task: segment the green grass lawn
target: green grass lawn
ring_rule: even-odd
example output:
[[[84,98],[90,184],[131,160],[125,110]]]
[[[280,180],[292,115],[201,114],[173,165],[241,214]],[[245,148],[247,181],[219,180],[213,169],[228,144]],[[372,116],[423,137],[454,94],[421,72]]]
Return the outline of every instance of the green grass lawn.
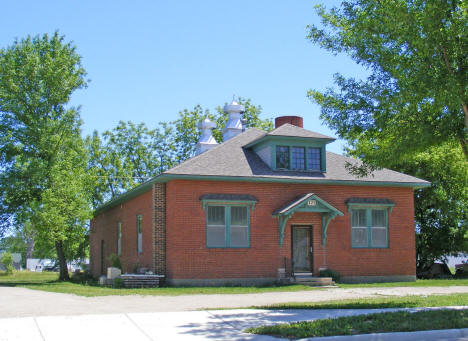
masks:
[[[69,293],[84,296],[130,295],[175,295],[210,294],[240,294],[270,292],[285,292],[309,290],[319,290],[321,289],[302,285],[266,286],[255,286],[245,287],[237,286],[215,287],[173,287],[153,288],[131,289],[118,289],[106,287],[101,287],[93,282],[87,283],[62,282],[58,281],[58,273],[44,272],[40,273],[24,271],[15,271],[12,276],[0,271],[0,285],[6,286],[18,286],[38,290],[62,293]],[[468,279],[458,279],[454,280],[419,280],[415,282],[386,283],[364,284],[340,284],[339,286],[344,288],[357,287],[375,287],[416,286],[439,286],[468,285]]]
[[[272,326],[264,326],[246,329],[246,332],[276,336],[292,339],[298,338],[361,334],[429,330],[443,329],[468,328],[468,310],[437,310],[435,311],[423,311],[411,313],[407,312],[396,312],[382,313],[317,320],[315,321],[280,324]]]
[[[51,272],[44,272],[40,273],[24,271],[14,272],[12,276],[0,271],[0,286],[16,286],[51,292],[75,294],[81,296],[85,296],[89,297],[96,296],[121,295],[165,295],[172,296],[202,294],[240,294],[270,292],[300,291],[307,290],[320,290],[320,289],[302,285],[268,286],[250,286],[204,287],[165,287],[159,288],[119,289],[107,287],[102,287],[94,283],[87,283],[62,282],[58,281],[58,274]]]
[[[441,286],[468,286],[468,279],[419,279],[412,282],[397,282],[375,283],[349,284],[341,283],[336,284],[342,288],[349,288],[380,287],[418,287]]]
[[[253,306],[248,308],[255,309],[362,309],[385,308],[401,308],[424,307],[457,306],[468,306],[468,293],[461,294],[439,295],[422,296],[416,295],[397,297],[367,298],[357,299],[337,300],[321,302],[307,302],[287,303],[264,306]]]

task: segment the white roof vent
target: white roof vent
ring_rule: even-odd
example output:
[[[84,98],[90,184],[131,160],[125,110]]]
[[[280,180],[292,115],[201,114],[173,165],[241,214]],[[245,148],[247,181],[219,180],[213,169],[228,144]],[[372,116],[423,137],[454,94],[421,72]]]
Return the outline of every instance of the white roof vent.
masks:
[[[201,136],[199,141],[196,146],[196,156],[212,148],[218,144],[214,138],[212,134],[212,130],[216,127],[215,123],[210,121],[207,116],[205,119],[198,123],[198,128],[201,132]]]
[[[223,131],[223,141],[226,141],[239,134],[243,132],[242,122],[241,117],[242,119],[242,114],[245,110],[244,106],[239,104],[234,98],[230,104],[224,106],[224,111],[228,116],[228,120],[225,127]]]

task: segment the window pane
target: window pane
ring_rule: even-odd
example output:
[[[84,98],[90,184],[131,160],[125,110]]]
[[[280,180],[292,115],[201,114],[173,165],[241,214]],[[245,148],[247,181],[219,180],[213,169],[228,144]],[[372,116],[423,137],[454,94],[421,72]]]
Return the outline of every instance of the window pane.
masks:
[[[247,247],[249,246],[248,233],[248,226],[232,226],[231,224],[230,231],[230,246],[233,247]]]
[[[292,157],[291,168],[295,170],[301,170],[305,169],[305,148],[303,147],[292,147]]]
[[[210,247],[225,247],[225,227],[223,226],[207,226],[207,246]]]
[[[356,210],[352,210],[351,213],[351,226],[354,227],[367,227],[366,220],[366,210],[364,209],[358,209]]]
[[[375,210],[377,209],[373,209],[372,212],[372,226],[377,227],[386,227],[385,216],[385,210],[381,209]]]
[[[138,253],[142,253],[142,217],[141,215],[137,215],[137,249]]]
[[[208,206],[208,225],[225,225],[225,208],[222,206]]]
[[[308,148],[307,151],[307,169],[314,170],[320,170],[321,168],[321,152],[320,148]]]
[[[352,246],[355,247],[367,247],[368,245],[368,237],[367,228],[351,228],[351,236]]]
[[[138,234],[138,252],[141,253],[142,253],[142,234],[140,234],[142,233]]]
[[[287,146],[276,146],[276,168],[283,169],[289,169],[289,147]]]
[[[235,225],[246,226],[248,225],[247,211],[247,207],[243,207],[233,206],[231,208],[231,225]]]
[[[121,230],[121,222],[118,222],[117,227],[117,253],[120,257],[121,253],[121,239],[122,235]]]
[[[387,245],[387,229],[385,228],[380,227],[376,228],[372,228],[371,230],[372,238],[372,246],[375,247],[386,247]]]

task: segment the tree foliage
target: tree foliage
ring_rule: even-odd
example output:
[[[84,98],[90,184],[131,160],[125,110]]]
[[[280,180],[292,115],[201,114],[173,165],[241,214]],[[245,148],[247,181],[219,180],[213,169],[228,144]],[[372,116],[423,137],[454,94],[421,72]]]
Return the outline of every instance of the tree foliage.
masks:
[[[71,257],[77,249],[75,245],[82,244],[85,236],[83,224],[90,211],[87,192],[90,180],[86,171],[87,157],[80,134],[81,123],[78,109],[67,105],[73,92],[86,86],[85,71],[81,64],[81,58],[71,43],[67,43],[57,32],[52,36],[46,35],[26,38],[15,42],[10,46],[0,50],[0,166],[2,170],[0,177],[0,213],[3,219],[2,228],[23,225],[27,222],[31,222],[40,243],[50,243],[55,247],[61,263],[61,280],[68,277],[65,264],[65,257]]]
[[[180,111],[176,120],[169,122],[162,122],[154,129],[148,128],[144,123],[120,122],[114,129],[106,131],[101,135],[95,132],[86,139],[90,155],[89,169],[97,178],[98,184],[94,193],[94,206],[96,207],[108,200],[165,171],[195,155],[195,148],[200,136],[200,132],[197,126],[200,121],[207,116],[218,125],[213,131],[213,135],[218,142],[222,143],[222,132],[227,120],[227,116],[223,111],[222,107],[217,107],[213,114],[198,105],[191,110],[187,109]],[[246,107],[243,116],[247,128],[255,127],[271,131],[273,127],[271,120],[260,119],[261,107],[252,104],[250,100],[239,98],[238,102]]]
[[[311,26],[308,38],[333,53],[347,53],[358,63],[366,67],[370,74],[367,79],[361,81],[335,74],[335,83],[338,89],[329,88],[325,91],[311,90],[308,96],[322,106],[321,118],[343,138],[348,142],[347,153],[365,160],[364,167],[350,167],[350,171],[360,174],[366,174],[376,168],[387,167],[432,181],[431,188],[417,190],[415,194],[415,213],[417,236],[418,267],[422,268],[447,254],[468,250],[467,240],[468,174],[468,146],[467,142],[468,112],[466,105],[468,101],[468,15],[466,2],[455,0],[432,1],[414,0],[410,1],[402,0],[383,1],[373,0],[343,1],[341,7],[327,11],[323,6],[317,6],[317,12],[322,17],[323,27]]]
[[[360,144],[384,138],[393,145],[393,158],[405,158],[407,153],[421,151],[447,141],[457,140],[468,160],[467,128],[468,124],[468,24],[467,2],[459,0],[426,1],[422,0],[395,0],[389,1],[367,0],[343,1],[341,8],[334,8],[327,12],[323,6],[318,6],[318,14],[322,17],[323,28],[312,26],[308,37],[314,42],[334,53],[345,52],[371,72],[366,81],[335,75],[335,82],[339,90],[310,91],[309,96],[322,106],[321,117],[345,139],[349,142],[352,148],[350,153],[364,158],[368,165],[376,165],[386,158],[386,150],[375,147],[372,155],[359,154]]]

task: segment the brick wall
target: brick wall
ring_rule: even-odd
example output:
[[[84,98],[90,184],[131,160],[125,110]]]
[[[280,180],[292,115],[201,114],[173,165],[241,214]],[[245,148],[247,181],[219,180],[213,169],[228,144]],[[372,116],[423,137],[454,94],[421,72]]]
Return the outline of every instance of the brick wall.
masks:
[[[105,269],[109,266],[107,259],[111,253],[117,253],[117,222],[120,221],[122,225],[121,256],[121,260],[124,272],[133,272],[135,266],[153,268],[153,204],[152,206],[153,192],[150,190],[97,216],[91,222],[90,245],[90,249],[91,269],[93,276],[99,276],[101,269],[101,241],[104,240],[104,251]],[[142,214],[142,253],[137,253],[137,232],[136,223],[138,214]]]
[[[166,222],[166,274],[169,279],[243,278],[276,277],[278,267],[284,267],[284,258],[290,263],[291,255],[291,224],[312,224],[314,245],[314,271],[325,265],[345,276],[415,276],[415,256],[413,191],[409,188],[321,185],[194,181],[177,180],[167,183],[166,188],[167,201]],[[256,196],[259,200],[251,214],[250,248],[238,249],[206,248],[206,216],[198,197],[207,193],[226,193],[249,194]],[[350,215],[344,201],[350,197],[388,198],[396,203],[389,217],[389,249],[351,249]],[[283,246],[279,247],[278,219],[272,217],[272,212],[297,196],[311,191],[344,213],[344,217],[337,217],[329,223],[326,253],[321,243],[321,219],[319,213],[295,213],[289,221],[286,228]]]
[[[291,265],[291,226],[297,224],[313,225],[313,254],[314,272],[324,266],[337,271],[343,276],[415,276],[414,210],[412,189],[385,187],[288,184],[196,181],[175,180],[165,184],[155,184],[151,190],[98,216],[91,221],[90,249],[93,275],[100,275],[100,241],[105,240],[105,260],[110,253],[117,253],[117,221],[122,221],[122,261],[125,271],[132,271],[135,264],[150,268],[170,279],[274,278],[278,268]],[[252,194],[259,200],[251,214],[250,247],[240,249],[206,248],[206,214],[198,197],[208,193]],[[389,217],[389,249],[352,249],[351,242],[350,215],[344,201],[351,197],[389,198],[396,203]],[[278,219],[272,217],[272,212],[298,196],[311,191],[344,213],[344,217],[337,217],[331,221],[328,228],[326,250],[322,245],[321,217],[319,213],[295,213],[286,226],[283,247],[279,247]],[[136,254],[136,214],[143,214],[143,254]]]

